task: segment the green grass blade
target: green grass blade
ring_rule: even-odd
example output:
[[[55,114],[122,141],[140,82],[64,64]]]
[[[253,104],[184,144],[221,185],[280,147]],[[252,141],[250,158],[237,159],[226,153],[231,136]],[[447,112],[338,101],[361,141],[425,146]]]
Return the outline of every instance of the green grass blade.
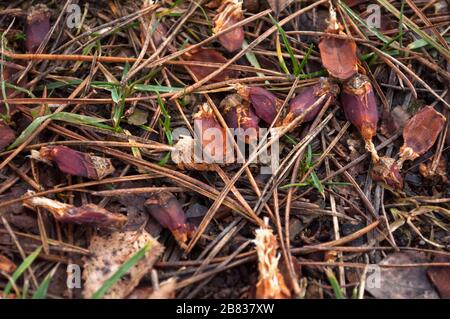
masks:
[[[17,91],[25,94],[32,98],[33,98],[37,97],[30,91],[24,88],[14,85],[10,83],[5,82],[6,87],[9,88],[13,89]]]
[[[2,100],[6,100],[4,102],[6,113],[7,114],[1,114],[0,112],[0,118],[5,119],[7,123],[10,119],[10,109],[9,105],[7,101],[6,86],[6,82],[4,76],[4,63],[1,63],[0,66],[1,79],[0,83],[1,89],[1,95]],[[2,31],[0,42],[1,40],[1,47],[2,51],[1,55],[1,59],[4,60],[4,56],[3,52],[4,52],[7,41],[5,37],[5,33],[3,32]]]
[[[305,162],[305,166],[306,164],[307,168],[310,168],[312,165],[312,156],[313,156],[312,152],[312,148],[310,144],[307,147],[307,152]]]
[[[172,132],[170,128],[171,122],[171,117],[158,91],[157,96],[157,100],[163,116],[163,120],[159,119],[161,124],[168,143],[169,145],[173,145],[173,137]],[[169,151],[158,163],[158,165],[163,166],[167,163],[171,156],[170,152]]]
[[[153,92],[166,93],[175,93],[180,91],[184,88],[176,87],[172,87],[157,85],[151,85],[139,84],[135,84],[133,88],[137,91]]]
[[[119,268],[109,279],[105,281],[105,283],[90,297],[93,299],[101,299],[108,291],[111,287],[115,284],[134,266],[140,261],[151,248],[150,244],[147,244],[143,247],[130,258],[122,265]]]
[[[290,74],[289,69],[288,69],[285,61],[283,55],[281,48],[281,45],[279,40],[277,37],[276,44],[276,51],[279,63],[281,68],[286,74]]]
[[[3,81],[1,81],[1,86],[2,100],[4,100],[5,110],[6,110],[6,114],[0,114],[2,117],[3,118],[8,122],[10,118],[10,109],[9,104],[7,101],[6,87],[6,83],[3,79]],[[3,73],[3,69],[1,72]]]
[[[41,252],[42,246],[39,246],[36,250],[23,260],[23,261],[12,275],[10,280],[3,291],[3,295],[6,296],[9,294],[13,286],[13,285],[30,266],[38,256]]]
[[[403,22],[404,10],[405,0],[402,0],[401,2],[400,15],[399,20],[398,33],[400,37],[399,39],[400,41],[400,47],[403,47]]]
[[[336,299],[345,299],[340,286],[333,272],[328,268],[326,268],[325,271],[328,279],[331,285],[335,295]]]
[[[167,139],[169,145],[173,145],[173,138],[172,133],[170,129],[171,121],[171,117],[167,110],[163,101],[159,93],[157,93],[157,98],[158,104],[161,110],[162,116],[163,114],[164,120],[160,122],[162,122],[163,129]]]
[[[169,151],[168,153],[163,156],[163,157],[158,163],[159,166],[163,166],[168,162],[171,157],[171,153]]]
[[[305,74],[300,74],[298,77],[298,78],[303,80],[304,79],[310,79],[319,77],[323,76],[327,76],[327,72],[323,69],[321,70]]]
[[[45,121],[51,117],[51,115],[45,115],[47,116],[42,116],[37,118],[30,123],[30,124],[15,140],[7,149],[10,150],[15,148],[24,142],[41,124]]]
[[[313,172],[312,170],[311,175],[311,181],[312,185],[316,188],[323,197],[325,197],[324,192],[324,187],[320,181],[320,180],[314,170]]]
[[[299,66],[299,73],[302,73],[304,68],[305,67],[308,60],[313,50],[314,46],[314,44],[311,44],[306,54],[301,62]]]
[[[339,1],[338,4],[354,21],[356,21],[362,25],[369,31],[384,43],[387,43],[391,40],[378,31],[376,27],[369,26],[364,20],[360,18],[360,16],[344,3],[341,1]]]
[[[130,69],[130,63],[127,61],[124,66],[124,68],[121,79],[123,80],[127,75]]]
[[[411,50],[415,50],[419,49],[428,45],[428,43],[423,39],[419,39],[415,41],[408,44],[407,48]],[[448,42],[450,42],[450,37],[445,37],[444,39]]]
[[[16,139],[8,148],[8,150],[15,148],[24,142],[42,123],[48,119],[58,120],[74,124],[82,124],[89,125],[105,129],[112,130],[112,127],[100,123],[106,121],[105,119],[65,112],[60,112],[52,114],[39,117],[33,120],[30,124]]]
[[[293,145],[297,145],[298,143],[298,142],[295,138],[288,134],[286,134],[283,136],[285,139],[286,140]]]
[[[177,87],[171,87],[159,85],[134,84],[133,89],[137,91],[150,92],[171,93],[175,93],[183,90],[183,88]],[[82,82],[79,80],[71,80],[66,82],[54,82],[46,84],[47,90],[52,90],[62,88],[69,86],[75,86],[80,84]],[[116,87],[116,91],[119,85],[120,84],[107,82],[99,81],[91,81],[91,87],[99,89],[104,89],[112,92]],[[118,101],[121,100],[117,98],[120,93],[116,92],[114,99]],[[37,91],[43,91],[43,85],[36,88]]]
[[[281,186],[280,189],[286,189],[292,187],[302,187],[309,186],[309,184],[305,182],[306,183],[292,183]]]
[[[39,286],[36,290],[32,297],[32,299],[45,299],[47,294],[47,293],[51,280],[56,272],[59,266],[59,264],[57,264],[46,276]]]
[[[58,113],[52,114],[51,117],[53,120],[57,120],[66,122],[74,124],[80,124],[96,126],[103,128],[108,128],[112,129],[111,127],[100,123],[107,121],[106,119],[89,116],[72,113],[66,112],[60,112]]]
[[[276,26],[279,33],[280,34],[287,51],[290,56],[292,62],[293,68],[293,73],[296,77],[300,75],[300,69],[299,64],[296,58],[287,38],[287,36],[284,30],[273,17],[269,14],[269,18],[271,19],[273,24]]]
[[[257,59],[256,55],[250,50],[248,50],[245,55],[250,64],[254,67],[258,69],[261,69],[261,67],[258,60]],[[245,49],[248,47],[248,42],[244,39],[243,43],[242,48]],[[262,73],[256,72],[257,76],[262,77],[266,76]]]
[[[120,102],[121,98],[121,94],[120,94],[117,86],[116,86],[111,89],[111,97],[113,101],[117,104]]]
[[[432,37],[425,32],[412,21],[404,15],[401,15],[401,12],[392,5],[389,1],[385,0],[377,0],[377,2],[399,19],[402,17],[402,22],[416,33],[420,37],[424,40],[448,59],[450,59],[450,52],[439,43]]]

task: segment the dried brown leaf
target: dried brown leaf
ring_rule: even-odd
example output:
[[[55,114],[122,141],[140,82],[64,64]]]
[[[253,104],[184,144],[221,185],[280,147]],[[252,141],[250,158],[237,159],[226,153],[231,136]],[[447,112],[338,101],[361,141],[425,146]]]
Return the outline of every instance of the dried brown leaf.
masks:
[[[419,267],[403,267],[401,268],[388,267],[381,268],[379,273],[373,272],[370,279],[374,279],[370,285],[366,284],[366,290],[376,298],[399,299],[437,299],[438,295],[430,283],[426,275],[426,269]],[[410,252],[400,252],[394,253],[388,256],[380,262],[381,265],[400,264],[406,264],[428,262],[423,254]]]
[[[145,257],[130,269],[124,277],[113,286],[103,297],[107,299],[119,299],[127,297],[139,283],[143,276],[150,272],[154,264],[162,254],[164,247],[155,239],[151,235],[144,231],[140,232],[116,232],[104,237],[94,236],[91,240],[89,250],[92,255],[85,260],[83,276],[84,282],[83,297],[90,298],[121,266],[137,252],[147,244],[149,244],[150,248]]]

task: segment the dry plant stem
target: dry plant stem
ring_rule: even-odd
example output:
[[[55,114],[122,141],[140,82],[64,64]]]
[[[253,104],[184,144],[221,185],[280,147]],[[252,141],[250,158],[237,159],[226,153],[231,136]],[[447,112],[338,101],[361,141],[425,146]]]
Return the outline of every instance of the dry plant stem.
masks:
[[[6,201],[0,203],[0,208],[6,207],[33,197],[36,196],[43,196],[51,194],[55,194],[60,193],[66,191],[74,191],[82,189],[86,187],[101,185],[112,183],[110,184],[119,183],[125,181],[148,180],[153,178],[160,177],[153,174],[141,174],[139,175],[120,177],[110,178],[99,181],[94,181],[86,182],[48,190],[37,192],[33,194],[27,194],[19,198],[14,199]]]
[[[177,290],[188,286],[194,283],[208,278],[214,276],[214,275],[231,268],[243,263],[230,263],[239,253],[247,247],[251,242],[247,241],[240,246],[236,251],[220,264],[213,270],[204,272],[194,277],[191,277],[183,281],[178,282],[176,287]]]
[[[360,197],[364,205],[369,211],[373,217],[377,218],[377,216],[374,208],[372,204],[363,191],[359,186],[352,176],[347,172],[345,170],[344,175],[344,177],[352,184]],[[342,165],[332,156],[330,157],[334,164],[340,169],[342,168]],[[326,176],[329,178],[330,175]]]
[[[290,168],[300,156],[304,151],[306,147],[312,140],[325,126],[329,122],[333,116],[333,114],[329,114],[322,122],[308,133],[290,152],[284,159],[276,173],[272,175],[268,182],[267,182],[262,194],[255,205],[255,209],[257,213],[260,211],[262,203],[266,202],[269,198],[271,191],[281,182],[283,178]],[[326,109],[332,100],[330,98],[325,104],[324,109]],[[311,108],[315,108],[312,105]]]
[[[70,244],[49,238],[47,243],[51,246],[55,246],[51,248],[54,249],[58,249],[64,252],[76,253],[77,254],[84,255],[88,255],[89,254],[89,250]],[[41,240],[40,236],[36,235],[29,234],[17,231],[13,231],[16,236],[30,239],[40,242]],[[4,234],[8,234],[8,231],[4,229],[0,229],[0,233]]]
[[[217,107],[208,94],[204,94],[207,100],[220,124],[225,131],[226,135],[226,142],[231,141],[233,147],[239,157],[244,158],[241,153],[240,150],[231,133],[228,129],[228,127],[221,113]],[[233,182],[231,190],[236,197],[241,203],[246,211],[250,219],[253,219],[256,224],[263,225],[262,221],[255,213],[247,202],[235,187]],[[258,195],[259,189],[249,169],[247,167],[246,172],[247,176],[251,185]],[[216,171],[226,184],[231,183],[228,177],[218,165],[214,165]],[[194,80],[198,80],[194,74],[187,67],[186,69]]]
[[[219,206],[220,206],[223,200],[227,195],[231,188],[237,180],[251,163],[256,159],[259,154],[268,148],[274,143],[278,141],[280,137],[287,133],[303,120],[303,119],[306,114],[303,114],[292,121],[288,126],[281,128],[279,132],[274,137],[263,145],[258,145],[257,149],[250,155],[248,160],[239,170],[233,177],[228,185],[226,185],[214,203],[209,209],[190,242],[187,251],[188,254],[200,237],[200,235],[204,230],[211,220]],[[312,105],[311,109],[324,100],[326,96],[322,96],[317,102]],[[266,141],[267,139],[267,135],[261,140]]]
[[[311,246],[305,246],[292,248],[293,255],[299,255],[310,254],[313,252],[320,252],[333,251],[349,253],[363,253],[371,251],[392,251],[397,249],[392,247],[366,246],[357,247],[345,246],[341,246],[319,247],[311,248]],[[156,263],[156,267],[165,269],[172,268],[196,266],[202,263],[202,260],[192,260],[190,261],[160,261]],[[422,249],[410,247],[398,247],[398,251],[411,251],[427,253],[439,256],[450,256],[450,253],[444,251],[427,249]],[[254,260],[256,256],[254,251],[247,251],[236,256],[236,259],[251,258]],[[210,262],[213,264],[221,262],[229,257],[227,256],[213,258]],[[36,237],[32,239],[39,240]]]
[[[40,208],[39,208],[35,211],[37,211],[37,217],[39,232],[40,235],[43,248],[45,254],[48,255],[50,254],[47,231],[45,227],[44,219],[43,214]],[[30,159],[31,170],[34,181],[38,184],[39,180],[39,172],[37,169],[36,165],[36,161]],[[42,187],[39,187],[38,191],[42,190]]]
[[[216,199],[220,193],[214,188],[197,180],[179,172],[136,158],[134,156],[112,149],[101,147],[92,147],[92,149],[108,154],[138,167],[144,167],[155,173],[171,178],[175,182],[209,198]],[[50,129],[58,128],[57,132],[62,135],[74,139],[84,140],[85,138],[71,131],[64,129],[56,124],[51,124]],[[224,204],[247,218],[245,213],[240,205],[232,199],[226,198]],[[17,201],[12,200],[4,203],[0,203],[1,208]]]
[[[133,71],[136,73],[146,67],[149,68],[153,68],[163,64],[165,62],[181,56],[187,52],[197,48],[201,47],[222,35],[236,28],[244,25],[270,13],[272,11],[269,9],[241,21],[228,28],[223,30],[200,42],[182,50],[181,50],[152,62],[150,58],[145,61]],[[131,79],[134,74],[128,74],[126,78],[121,82],[125,83]],[[213,76],[202,83],[202,84],[207,82],[213,77],[222,71],[222,69]]]
[[[291,281],[292,287],[296,296],[300,298],[300,287],[298,281],[297,275],[293,267],[289,246],[286,245],[286,241],[283,238],[282,224],[281,223],[279,204],[278,190],[275,188],[272,193],[273,195],[274,219],[279,239],[281,245],[281,249],[284,261],[288,269],[289,280]],[[288,235],[286,232],[285,236],[287,237]]]
[[[149,12],[154,10],[160,6],[157,4],[154,5],[150,5],[145,8],[135,12],[126,16],[121,17],[99,26],[92,28],[85,32],[70,40],[62,45],[57,49],[51,52],[53,54],[67,48],[74,43],[77,42],[84,37],[92,36],[92,33],[97,32],[106,28],[112,27],[116,27],[125,21],[127,24],[137,19],[141,16]]]
[[[393,232],[391,229],[387,215],[385,208],[384,201],[384,195],[385,191],[383,188],[381,191],[381,208],[385,224],[386,229],[388,233],[388,235],[396,251],[400,251],[394,237]]]
[[[5,218],[5,217],[1,216],[1,219],[2,223],[8,232],[17,248],[18,252],[19,252],[22,259],[25,260],[27,256],[16,236],[9,223]],[[35,287],[38,287],[39,285],[35,275],[35,273],[32,266],[31,266],[26,269],[30,276],[32,282]]]
[[[186,192],[187,189],[182,187],[140,187],[138,188],[131,188],[119,189],[99,191],[91,191],[90,194],[94,196],[103,196],[107,197],[124,196],[134,196],[137,194],[145,194],[159,192],[163,191],[168,192]]]
[[[287,259],[289,274],[290,272],[291,282],[293,286],[294,294],[297,298],[300,298],[301,292],[298,281],[293,282],[292,278],[294,277],[296,273],[294,269],[294,265],[292,259],[290,240],[290,231],[289,233],[290,218],[289,220],[290,215],[292,196],[295,188],[291,187],[293,188],[289,188],[285,201],[286,202],[285,209],[285,246],[288,247],[288,259]],[[299,155],[296,160],[292,171],[291,180],[291,184],[295,183],[297,176],[298,172],[304,152],[304,150],[300,150]],[[325,106],[320,110],[318,115],[309,129],[309,132],[318,125],[319,120],[322,119],[323,115],[328,108],[329,104]]]
[[[42,190],[42,186],[35,181],[35,180],[31,178],[24,172],[19,168],[12,163],[8,163],[8,167],[12,169],[20,178],[33,188],[38,191]]]
[[[64,5],[59,14],[57,19],[49,31],[46,35],[44,39],[37,49],[36,52],[38,54],[42,53],[44,49],[49,41],[51,36],[60,23],[67,10],[66,10],[68,6],[71,2],[71,0],[67,0]],[[35,62],[31,60],[28,64],[27,66],[18,79],[18,81],[19,81],[24,78],[29,71],[32,67],[34,63]]]
[[[445,145],[445,137],[447,136],[449,127],[449,118],[447,115],[446,123],[445,123],[443,131],[441,132],[438,144],[437,150],[434,156],[433,155],[433,159],[431,167],[431,172],[433,175],[436,171],[440,162]]]
[[[188,87],[182,92],[176,94],[170,99],[176,99],[183,95],[190,93],[205,83],[210,80],[226,68],[243,56],[247,52],[251,50],[269,36],[273,33],[277,31],[277,26],[273,26],[251,43],[250,43],[246,49],[240,51],[232,58],[219,69],[213,72],[208,76],[196,83]],[[327,0],[322,0],[314,3],[292,14],[281,21],[278,24],[280,27],[284,25],[295,18],[319,5],[325,3]],[[240,25],[238,23],[233,26]]]
[[[373,46],[369,44],[362,44],[372,49],[377,55],[382,56],[396,64],[400,66],[411,76],[424,87],[434,96],[448,108],[450,109],[450,104],[438,94],[424,81],[416,74],[412,71],[406,66],[402,63],[391,56]]]
[[[164,49],[174,38],[178,32],[195,11],[198,5],[201,5],[205,0],[201,0],[197,3],[191,2],[188,12],[184,14],[179,23],[177,23],[171,34],[166,37],[163,42],[149,58],[144,61],[141,65],[137,66],[132,70],[122,79],[121,84],[124,85],[146,65],[150,64],[155,58],[157,58]]]
[[[18,176],[14,176],[16,177],[9,177],[8,179],[4,180],[0,187],[0,194],[2,194],[12,187],[14,184],[20,180],[20,177]],[[26,163],[20,167],[19,170],[25,174],[27,174],[31,168],[29,164],[27,163]]]
[[[430,27],[430,28],[432,32],[443,47],[444,47],[448,50],[450,50],[450,49],[447,42],[444,37],[443,37],[429,20],[422,10],[418,8],[414,2],[410,0],[405,0],[408,4],[422,21],[423,21],[426,26]]]
[[[333,224],[334,236],[335,240],[340,240],[340,235],[339,222],[337,217],[333,215],[332,220]],[[325,150],[322,155],[324,154],[328,154],[330,150],[330,145],[334,146],[332,142],[327,148],[326,143],[325,137],[323,131],[321,134],[322,146]],[[345,286],[345,272],[343,267],[339,267],[339,280],[341,287]],[[331,209],[333,212],[337,212],[335,198],[332,193],[329,193],[329,197]],[[328,158],[325,158],[325,163],[326,173],[328,176],[331,172],[330,166]],[[341,130],[337,136],[342,136],[340,132],[345,132],[349,125],[348,121]],[[340,252],[338,252],[338,257],[341,263],[343,261],[343,254]],[[338,140],[336,136],[335,142],[337,143]],[[343,293],[345,297],[345,289]]]
[[[136,66],[137,67],[144,57],[151,42],[152,42],[153,46],[153,48],[155,48],[154,43],[152,40],[153,35],[157,32],[156,28],[151,32],[154,25],[154,22],[158,23],[158,21],[154,20],[155,16],[150,14],[150,12],[143,17],[142,15],[140,18],[140,26],[143,30],[140,32],[145,33],[146,33],[144,42],[138,57],[131,67],[130,66],[129,72],[133,70]]]
[[[23,143],[14,150],[14,152],[9,155],[0,165],[0,171],[17,155],[37,136],[45,129],[47,125],[51,123],[52,119],[48,119],[41,124]],[[72,93],[69,97],[69,98],[73,98],[78,95],[88,82],[86,78]],[[68,104],[65,104],[61,105],[56,109],[54,113],[57,113],[63,111],[67,105]]]
[[[362,162],[368,155],[369,154],[365,153],[360,156],[356,159],[331,174],[331,175],[324,178],[319,181],[323,183],[345,172],[350,168]],[[377,146],[376,149],[378,151],[384,148],[389,145],[394,141],[401,136],[401,132],[397,132],[397,133]],[[300,198],[303,197],[313,189],[314,188],[310,187],[306,191],[301,194],[300,193]]]
[[[223,268],[211,270],[197,277],[186,279],[180,286],[181,288],[192,284],[205,278],[219,273],[249,262],[253,260],[253,257],[246,257],[229,264]],[[304,266],[320,266],[337,267],[341,267],[363,269],[367,268],[367,263],[343,262],[333,262],[325,261],[327,262],[313,261],[299,261],[297,265]],[[434,262],[432,263],[418,263],[400,264],[378,265],[382,268],[405,268],[403,269],[419,267],[421,268],[430,267],[450,267],[450,262]],[[341,288],[351,287],[355,286],[349,284]],[[188,274],[193,271],[185,271],[184,274]],[[331,289],[331,286],[323,286],[329,289]],[[179,273],[175,274],[168,274],[171,276],[180,274]]]
[[[218,254],[233,235],[233,234],[232,230],[230,232],[220,239],[220,240],[214,248],[210,252],[195,271],[193,275],[195,276],[203,272],[214,258]],[[186,298],[190,299],[194,297],[205,284],[205,283],[209,281],[207,280],[194,289],[186,296],[186,294],[182,292],[178,295],[178,298],[182,298],[182,299]],[[187,293],[187,290],[183,291]],[[247,244],[250,242],[246,242]]]
[[[415,98],[417,99],[417,91],[413,84],[410,80],[399,68],[398,66],[391,61],[385,57],[381,55],[377,56],[390,67],[391,67],[402,81],[405,82],[408,87]],[[379,87],[378,83],[374,80],[372,75],[371,80],[371,82],[374,84],[375,88]],[[377,89],[377,94],[381,97],[380,93],[382,93],[382,91]],[[369,69],[368,65],[365,69]]]
[[[340,141],[342,137],[345,133],[350,125],[350,122],[346,122],[342,128],[333,140],[327,147],[316,162],[314,164],[303,176],[299,183],[304,183],[306,179],[317,166],[319,166],[322,162],[329,154],[336,144]]]
[[[231,268],[237,266],[255,259],[257,255],[249,255],[252,253],[245,253],[245,257],[232,263],[229,263],[230,261],[235,259],[240,252],[241,251],[236,251],[231,255],[225,259],[225,261],[213,270],[205,272],[201,274],[194,278],[192,277],[181,282],[177,285],[177,289],[185,287],[198,281]],[[380,222],[376,221],[350,235],[343,237],[337,241],[333,241],[316,245],[305,247],[297,248],[293,248],[293,253],[296,253],[305,251],[308,249],[313,249],[310,252],[317,250],[325,249],[327,250],[331,247],[339,246],[352,241],[364,235],[368,232],[375,228]],[[326,265],[346,266],[341,264],[337,264],[327,262]],[[365,264],[360,264],[356,267],[360,267],[362,268],[366,266]],[[348,249],[357,249],[352,247],[345,247]]]
[[[305,145],[309,142],[305,141],[305,142],[294,148],[281,164],[280,168],[285,167],[282,172],[278,171],[273,175],[266,185],[267,185],[263,191],[264,196],[260,196],[256,205],[255,204],[255,209],[258,214],[260,213],[261,203],[266,202],[270,193],[268,186],[273,184],[271,191],[275,194],[277,185],[281,182],[282,178],[295,161],[292,178],[295,179],[296,174],[301,157],[304,152],[305,147],[301,146],[301,145]],[[290,188],[286,199],[287,203],[285,209],[285,239],[283,240],[281,231],[279,228],[281,246],[291,282],[294,292],[294,293],[298,298],[301,294],[301,290],[298,282],[297,277],[292,260],[290,251],[289,228],[290,199],[292,198],[292,192],[293,188]],[[323,116],[319,116],[310,128],[310,133],[317,125],[318,121]],[[331,114],[319,125],[322,127],[331,119]],[[327,110],[330,100],[324,105],[324,107],[321,112],[321,115]],[[305,117],[309,113],[311,108],[306,110]],[[273,182],[276,177],[279,177],[277,182]],[[273,205],[276,207],[281,206],[277,203]],[[291,154],[295,154],[291,158],[290,160]],[[277,219],[275,222],[278,223]]]
[[[69,140],[65,141],[53,141],[29,145],[23,149],[28,150],[38,149],[42,147],[56,145],[69,145],[78,146],[82,145],[95,146],[102,146],[130,148],[134,147],[153,150],[161,152],[173,151],[175,149],[172,146],[148,140],[148,143],[132,142],[105,141],[93,141],[89,140],[83,141],[78,141]],[[13,152],[13,150],[8,151],[0,152],[0,156],[4,156]]]
[[[17,60],[48,61],[63,61],[86,62],[113,63],[135,63],[138,58],[126,57],[100,56],[84,55],[63,55],[41,54],[26,54],[12,53],[8,51],[2,51],[4,55],[12,59]],[[264,73],[273,76],[277,76],[283,79],[290,79],[291,76],[272,70],[256,68],[251,66],[239,65],[235,64],[228,67],[227,69],[249,72],[260,73]],[[224,64],[217,62],[193,61],[186,61],[182,60],[178,61],[169,61],[171,60],[163,62],[162,65],[183,65],[201,66],[213,68],[220,68]],[[233,81],[237,81],[248,80],[246,79],[231,79],[226,82]],[[216,83],[204,86],[207,87],[217,85]],[[254,79],[262,81],[258,76]],[[113,82],[118,83],[118,80]]]

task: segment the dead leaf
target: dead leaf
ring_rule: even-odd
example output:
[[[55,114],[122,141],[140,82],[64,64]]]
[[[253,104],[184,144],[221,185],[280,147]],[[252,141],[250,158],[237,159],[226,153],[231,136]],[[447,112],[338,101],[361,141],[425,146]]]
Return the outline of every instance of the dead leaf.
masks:
[[[15,132],[2,120],[0,120],[0,150],[4,149],[5,148],[14,141],[14,140],[16,136]]]
[[[445,183],[448,181],[447,172],[447,165],[448,161],[445,157],[445,154],[442,154],[437,165],[436,170],[433,170],[434,156],[433,156],[427,161],[419,164],[419,171],[421,175],[425,178],[436,182],[437,183]]]
[[[137,286],[144,275],[151,271],[153,265],[162,253],[164,248],[159,242],[146,232],[133,232],[115,232],[105,237],[95,236],[92,238],[89,249],[92,254],[85,262],[83,275],[84,283],[83,297],[90,298],[118,269],[118,268],[148,243],[151,247],[143,259],[130,269],[124,277],[118,282],[105,294],[104,298],[113,299],[118,299],[125,298]]]
[[[450,268],[443,266],[441,267],[430,267],[427,272],[430,279],[434,285],[442,299],[450,299]],[[450,257],[446,256],[438,255],[434,260],[434,262],[450,262]]]
[[[137,126],[146,124],[148,120],[148,116],[149,114],[147,110],[143,110],[138,108],[135,108],[132,114],[129,115],[127,120],[129,125],[135,125]]]
[[[10,274],[16,269],[16,266],[10,259],[3,255],[0,255],[0,270]]]
[[[379,278],[374,278],[378,275],[375,272],[368,275],[368,279],[374,279],[370,284],[366,284],[366,290],[376,298],[391,299],[435,299],[439,298],[437,293],[429,281],[427,277],[425,268],[418,267],[396,268],[380,268]],[[401,252],[391,254],[381,261],[379,265],[404,264],[419,263],[428,261],[424,254],[409,252]]]
[[[383,112],[382,121],[380,129],[381,133],[386,137],[390,137],[395,134],[398,130],[403,128],[408,120],[409,120],[410,116],[401,106],[397,106],[389,112]]]

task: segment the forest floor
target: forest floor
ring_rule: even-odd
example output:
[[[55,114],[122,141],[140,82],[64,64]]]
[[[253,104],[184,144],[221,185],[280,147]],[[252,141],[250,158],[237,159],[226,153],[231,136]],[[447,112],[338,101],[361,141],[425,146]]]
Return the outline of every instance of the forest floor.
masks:
[[[377,298],[450,298],[450,189],[448,161],[450,157],[450,66],[449,35],[450,9],[447,1],[334,1],[331,9],[329,1],[244,0],[182,1],[37,1],[0,1],[1,63],[0,138],[0,294],[6,298]],[[242,139],[226,128],[254,129]],[[229,161],[214,156],[224,149],[232,150]],[[201,150],[204,158],[196,161],[191,151]],[[198,132],[203,133],[213,129],[198,142]],[[218,141],[217,132],[229,138]]]

